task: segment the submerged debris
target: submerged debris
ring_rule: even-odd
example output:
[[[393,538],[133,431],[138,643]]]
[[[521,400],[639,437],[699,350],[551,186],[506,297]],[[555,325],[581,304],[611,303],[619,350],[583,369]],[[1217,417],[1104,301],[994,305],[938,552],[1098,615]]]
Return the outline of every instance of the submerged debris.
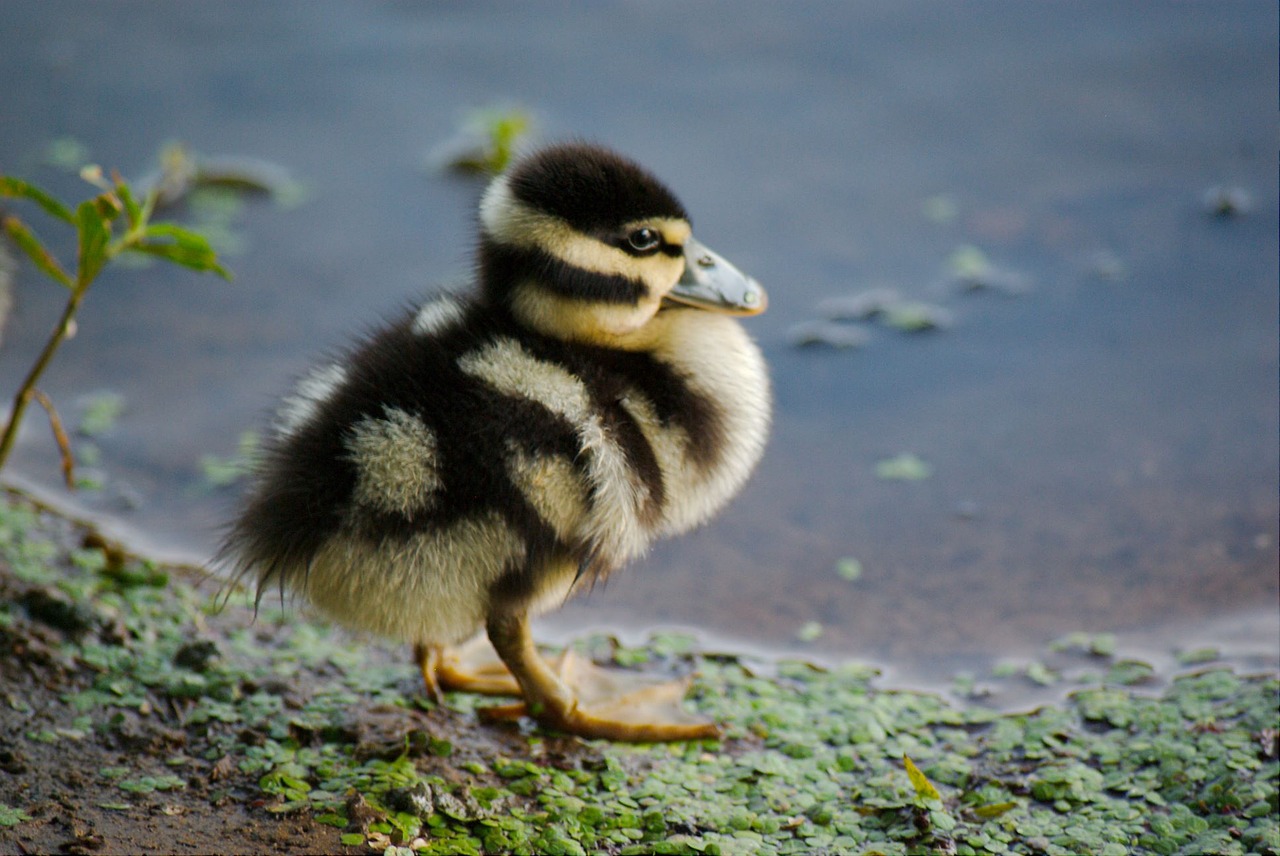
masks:
[[[952,325],[954,316],[950,311],[937,305],[921,302],[904,302],[890,306],[878,316],[880,323],[887,327],[908,333],[916,333],[944,329]]]
[[[966,293],[985,291],[1006,296],[1022,296],[1031,290],[1029,280],[1020,273],[994,264],[979,247],[971,245],[963,245],[954,250],[948,260],[947,265],[950,281],[955,288]]]
[[[854,349],[864,347],[870,339],[866,331],[855,326],[820,320],[810,320],[794,325],[788,330],[787,339],[795,347],[826,346],[838,349]]]
[[[1099,250],[1090,254],[1085,261],[1086,270],[1091,277],[1109,282],[1120,282],[1126,279],[1128,275],[1128,269],[1123,259],[1113,252],[1108,250]]]
[[[829,297],[819,302],[817,311],[822,318],[805,321],[791,327],[786,337],[794,347],[824,346],[840,349],[854,349],[864,347],[871,340],[867,330],[857,322],[876,321],[882,326],[900,331],[913,333],[945,328],[953,323],[951,311],[933,304],[904,300],[895,288],[875,288],[852,294]]]
[[[852,294],[837,296],[824,299],[817,306],[817,312],[825,318],[832,320],[867,320],[883,313],[902,302],[902,297],[895,288],[875,288]]]
[[[1239,186],[1216,185],[1207,189],[1202,196],[1202,204],[1205,211],[1212,216],[1222,218],[1233,218],[1248,214],[1253,209],[1253,199],[1249,191]]]
[[[186,200],[196,189],[216,187],[238,192],[270,194],[280,205],[292,207],[304,198],[305,193],[301,184],[283,166],[258,158],[239,156],[202,156],[192,152],[185,144],[174,142],[161,149],[159,168],[137,181],[137,189],[144,193],[153,189],[157,190],[156,207],[162,209]]]
[[[954,222],[959,215],[960,207],[955,197],[949,194],[943,193],[926,198],[921,206],[921,213],[929,221],[943,225],[948,225]]]

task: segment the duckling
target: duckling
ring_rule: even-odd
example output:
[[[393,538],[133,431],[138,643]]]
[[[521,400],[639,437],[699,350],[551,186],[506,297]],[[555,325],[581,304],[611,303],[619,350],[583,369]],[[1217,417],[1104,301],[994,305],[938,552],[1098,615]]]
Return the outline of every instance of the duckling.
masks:
[[[437,294],[304,377],[284,403],[242,508],[221,550],[235,574],[296,593],[337,624],[412,644],[427,690],[438,698],[441,686],[520,695],[525,703],[490,709],[492,719],[531,715],[544,727],[585,737],[637,741],[716,738],[718,728],[680,709],[683,684],[629,688],[571,658],[550,665],[535,651],[529,621],[645,553],[653,542],[702,524],[739,491],[762,455],[770,423],[771,389],[763,355],[737,320],[767,307],[761,286],[693,238],[689,214],[671,191],[638,164],[600,146],[572,143],[550,146],[521,159],[489,185],[480,201],[475,286],[470,294]],[[502,663],[497,668],[469,668],[450,649],[483,629]]]

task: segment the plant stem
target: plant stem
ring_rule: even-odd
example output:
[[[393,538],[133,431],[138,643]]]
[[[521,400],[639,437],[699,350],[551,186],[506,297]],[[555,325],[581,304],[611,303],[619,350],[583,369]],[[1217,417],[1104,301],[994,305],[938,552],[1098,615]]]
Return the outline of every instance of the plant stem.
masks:
[[[0,439],[0,470],[4,467],[16,439],[25,411],[35,396],[36,384],[51,361],[54,354],[66,337],[86,290],[85,284],[79,283],[68,299],[62,315],[40,354],[16,393],[3,435]]]
[[[75,489],[74,467],[75,463],[69,440],[59,415],[51,399],[36,387],[32,392],[32,396],[46,411],[61,457],[61,463],[65,483],[68,489]]]

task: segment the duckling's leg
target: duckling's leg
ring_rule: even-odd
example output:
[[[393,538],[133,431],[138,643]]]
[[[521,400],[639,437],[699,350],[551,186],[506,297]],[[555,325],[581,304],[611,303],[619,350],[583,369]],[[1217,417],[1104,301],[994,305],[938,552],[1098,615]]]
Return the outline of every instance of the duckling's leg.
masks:
[[[715,724],[694,718],[679,706],[688,685],[680,682],[646,683],[638,689],[624,689],[618,675],[606,672],[568,654],[559,662],[560,675],[541,658],[534,645],[525,611],[493,611],[486,626],[490,641],[522,689],[525,704],[494,709],[490,718],[508,718],[527,713],[545,727],[585,737],[638,742],[672,741],[719,738],[720,732]],[[600,687],[597,680],[604,674],[609,685]]]
[[[414,644],[414,657],[422,675],[427,695],[438,704],[443,703],[443,691],[458,691],[494,695],[517,696],[521,694],[519,686],[501,661],[494,658],[492,650],[486,652],[483,637],[478,637],[459,648],[446,648],[442,646],[421,644]]]
[[[441,650],[439,646],[418,643],[413,646],[414,658],[420,670],[424,683],[426,694],[437,706],[443,703],[443,695],[438,678],[439,662],[441,658]]]

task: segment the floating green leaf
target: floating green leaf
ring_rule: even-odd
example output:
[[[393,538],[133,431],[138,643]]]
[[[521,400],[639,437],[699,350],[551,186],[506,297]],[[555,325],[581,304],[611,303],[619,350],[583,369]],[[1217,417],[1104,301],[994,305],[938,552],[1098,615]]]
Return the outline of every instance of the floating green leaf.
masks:
[[[166,791],[184,789],[187,785],[186,781],[180,777],[172,775],[163,775],[159,776],[144,776],[136,778],[126,779],[119,781],[117,786],[123,790],[134,793],[145,794],[157,791]]]
[[[458,133],[430,157],[432,161],[457,171],[489,174],[499,173],[510,164],[519,141],[530,131],[532,120],[528,113],[519,107],[492,107],[474,110],[465,117]]]
[[[985,276],[991,269],[991,262],[983,251],[975,246],[966,244],[958,247],[953,251],[948,259],[947,265],[952,275],[958,278],[979,278]]]
[[[1120,660],[1113,664],[1107,674],[1105,679],[1107,683],[1118,684],[1126,686],[1131,686],[1148,682],[1154,679],[1154,668],[1148,663],[1136,660]]]
[[[1016,802],[1009,801],[1007,802],[995,803],[979,806],[973,809],[974,814],[985,819],[991,819],[999,817],[1018,806]]]
[[[208,487],[216,489],[231,485],[250,473],[257,455],[260,441],[256,432],[248,431],[241,434],[235,455],[224,457],[213,455],[205,455],[200,458],[199,466],[204,482]]]
[[[931,802],[941,802],[942,798],[938,790],[908,756],[904,754],[902,760],[912,786],[920,803]]]
[[[875,465],[875,475],[879,478],[885,480],[918,481],[929,478],[932,473],[932,467],[925,461],[913,453],[904,453],[894,457],[883,459]]]
[[[50,141],[46,147],[43,160],[47,165],[66,170],[77,171],[90,161],[90,153],[88,147],[75,137],[67,136],[61,136]]]
[[[888,306],[878,317],[882,324],[905,333],[919,333],[948,327],[952,322],[952,315],[946,310],[937,306],[921,302],[903,302]]]
[[[796,631],[796,638],[803,642],[814,642],[824,634],[824,628],[822,624],[816,621],[808,621]]]
[[[1221,651],[1215,647],[1203,647],[1180,652],[1177,655],[1178,662],[1183,665],[1199,665],[1215,661],[1222,657]]]
[[[861,578],[863,573],[863,567],[860,561],[851,557],[845,557],[838,560],[836,567],[836,572],[843,579],[850,582],[855,581]]]
[[[114,428],[125,408],[124,397],[118,393],[105,391],[90,396],[86,401],[85,408],[76,429],[78,433],[87,437],[98,437]]]

